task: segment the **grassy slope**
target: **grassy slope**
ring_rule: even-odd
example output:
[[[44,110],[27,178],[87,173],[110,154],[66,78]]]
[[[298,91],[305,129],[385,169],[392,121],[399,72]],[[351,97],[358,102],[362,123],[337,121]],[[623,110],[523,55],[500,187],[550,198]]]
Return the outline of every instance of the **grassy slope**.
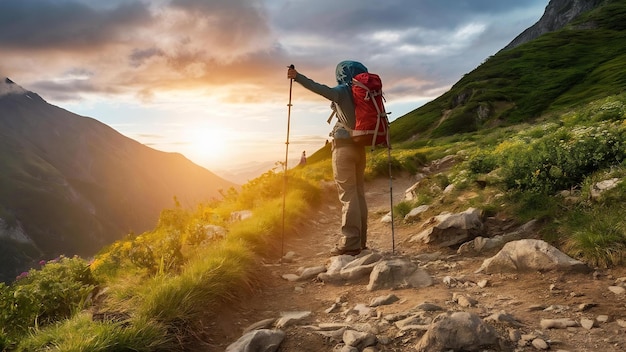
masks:
[[[489,128],[502,123],[512,124],[530,120],[554,109],[561,109],[573,104],[579,104],[622,92],[626,86],[626,79],[622,73],[626,63],[626,2],[615,1],[581,17],[566,29],[546,35],[511,50],[498,53],[461,79],[445,94],[393,122],[391,128],[392,142],[400,143],[413,139],[443,136]],[[477,113],[480,108],[489,112],[487,117],[479,118]]]

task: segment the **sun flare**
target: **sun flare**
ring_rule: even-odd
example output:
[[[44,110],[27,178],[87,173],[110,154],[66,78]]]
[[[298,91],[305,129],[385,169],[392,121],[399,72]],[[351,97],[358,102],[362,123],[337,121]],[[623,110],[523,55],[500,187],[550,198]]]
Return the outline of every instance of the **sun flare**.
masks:
[[[230,139],[232,134],[228,131],[205,128],[200,128],[189,131],[189,152],[193,157],[201,160],[206,163],[211,163],[220,164],[228,160],[231,153],[232,148]]]

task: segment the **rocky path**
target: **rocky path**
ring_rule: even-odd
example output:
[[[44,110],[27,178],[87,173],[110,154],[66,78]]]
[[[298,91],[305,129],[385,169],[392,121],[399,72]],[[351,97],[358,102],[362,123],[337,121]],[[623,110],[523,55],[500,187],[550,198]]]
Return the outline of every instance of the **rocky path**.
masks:
[[[626,351],[626,299],[624,287],[626,273],[623,269],[603,270],[572,270],[562,267],[535,270],[501,271],[494,269],[476,273],[486,259],[494,256],[502,246],[476,254],[458,254],[456,249],[409,241],[424,228],[427,219],[409,224],[396,223],[395,250],[392,254],[390,225],[379,221],[389,210],[389,180],[374,180],[367,185],[370,216],[369,250],[356,257],[330,257],[328,252],[338,240],[336,232],[340,221],[339,206],[334,189],[331,185],[325,193],[327,200],[284,245],[290,260],[265,264],[264,287],[236,307],[230,307],[214,322],[211,351],[241,351],[235,342],[249,331],[263,332],[264,339],[256,341],[265,349],[250,349],[256,351],[343,351],[347,352],[468,350],[473,351]],[[394,202],[398,203],[415,180],[407,177],[393,180]],[[500,219],[498,227],[485,219],[484,235],[489,234],[489,226],[502,228],[507,219]],[[534,233],[528,232],[525,237],[534,238]],[[380,262],[388,263],[387,267],[381,269]],[[281,343],[276,350],[270,346]],[[377,271],[381,278],[373,278]]]

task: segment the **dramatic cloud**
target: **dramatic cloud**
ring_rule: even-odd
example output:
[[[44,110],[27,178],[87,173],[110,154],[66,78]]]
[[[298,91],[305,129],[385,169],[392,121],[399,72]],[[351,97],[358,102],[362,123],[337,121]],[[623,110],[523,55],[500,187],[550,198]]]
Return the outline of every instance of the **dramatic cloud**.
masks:
[[[336,62],[348,58],[361,60],[377,71],[384,73],[392,91],[403,92],[408,90],[393,85],[411,75],[415,81],[440,82],[440,86],[448,86],[461,75],[505,45],[532,22],[527,19],[515,27],[498,20],[513,15],[520,17],[530,7],[545,7],[546,1],[528,0],[511,3],[494,0],[471,1],[411,0],[377,1],[369,0],[321,0],[313,1],[293,0],[275,1],[241,0],[118,0],[99,3],[85,0],[2,0],[0,4],[0,49],[3,53],[2,69],[7,75],[21,79],[20,83],[43,89],[42,93],[54,100],[75,99],[91,93],[117,94],[133,92],[141,99],[150,99],[156,91],[247,83],[255,86],[245,90],[255,93],[242,97],[225,97],[230,100],[255,101],[256,91],[269,90],[282,82],[276,78],[287,63],[296,63],[313,76],[329,77],[327,83],[333,84],[332,68]],[[77,71],[89,72],[85,75],[75,76]],[[541,15],[533,10],[533,17]]]

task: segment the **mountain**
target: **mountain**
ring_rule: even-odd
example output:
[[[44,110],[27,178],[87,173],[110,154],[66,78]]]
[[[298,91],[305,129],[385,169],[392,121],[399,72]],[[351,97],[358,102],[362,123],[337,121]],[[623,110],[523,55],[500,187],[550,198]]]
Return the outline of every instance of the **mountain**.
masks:
[[[555,31],[564,27],[579,15],[590,10],[595,8],[606,0],[551,0],[547,6],[543,15],[538,22],[524,31],[509,43],[503,50],[507,50],[533,40],[546,33]]]
[[[161,211],[175,206],[174,196],[182,206],[192,206],[200,202],[220,198],[219,190],[231,188],[234,184],[195,164],[180,154],[157,151],[124,136],[92,118],[80,116],[48,103],[34,92],[27,91],[7,78],[0,82],[0,188],[0,280],[7,281],[40,259],[51,259],[59,255],[78,255],[87,257],[130,232],[141,233],[154,227]]]
[[[623,73],[626,69],[626,4],[620,0],[590,1],[582,2],[578,0],[552,0],[540,22],[566,24],[556,31],[546,33],[531,41],[497,53],[475,69],[464,76],[443,95],[395,120],[390,127],[392,143],[427,143],[429,138],[455,135],[460,133],[476,131],[502,125],[529,122],[542,115],[576,103],[585,103],[622,92],[626,87]],[[582,4],[595,4],[588,11],[579,13],[573,20],[569,11],[556,11],[558,3],[565,8],[573,8]]]
[[[276,165],[277,161],[268,161],[264,162],[256,161],[233,166],[226,169],[216,169],[212,171],[218,175],[233,182],[240,184],[244,184],[268,171],[273,169],[278,171],[282,170],[282,165]],[[294,161],[290,161],[290,165],[297,165],[294,158]]]

